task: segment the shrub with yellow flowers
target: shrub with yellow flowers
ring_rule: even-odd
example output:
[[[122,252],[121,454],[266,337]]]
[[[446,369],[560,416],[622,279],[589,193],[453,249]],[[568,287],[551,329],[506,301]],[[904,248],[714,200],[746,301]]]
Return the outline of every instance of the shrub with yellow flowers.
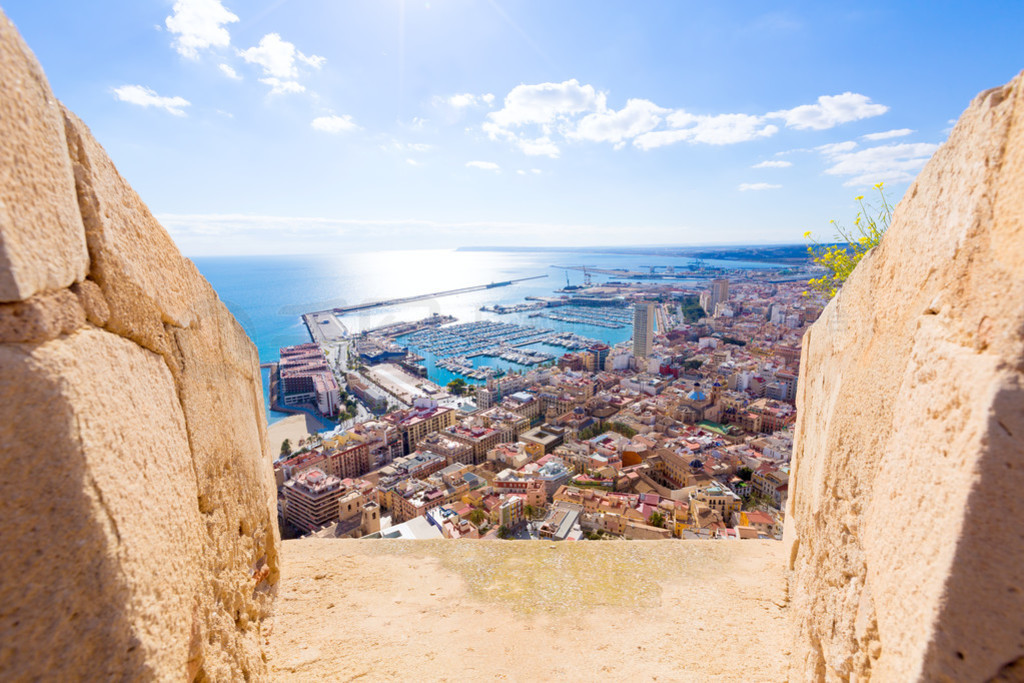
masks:
[[[863,195],[854,197],[861,209],[855,217],[852,229],[847,229],[835,220],[829,221],[836,232],[836,245],[823,245],[814,239],[811,231],[804,232],[804,236],[810,243],[808,251],[813,261],[824,268],[825,272],[821,277],[809,280],[808,284],[813,291],[819,292],[830,298],[834,296],[859,262],[868,251],[879,244],[890,224],[893,207],[884,194],[883,182],[873,186],[880,196],[880,205],[867,204]]]

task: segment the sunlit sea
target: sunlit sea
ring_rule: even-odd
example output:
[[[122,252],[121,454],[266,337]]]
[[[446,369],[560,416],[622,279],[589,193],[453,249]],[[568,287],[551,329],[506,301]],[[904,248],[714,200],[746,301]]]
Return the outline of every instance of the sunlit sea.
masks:
[[[526,296],[549,296],[568,283],[582,285],[583,273],[551,267],[561,265],[583,265],[599,268],[645,269],[651,266],[675,266],[678,270],[692,263],[689,258],[630,255],[529,252],[478,252],[446,250],[362,252],[347,255],[195,257],[194,262],[256,344],[261,362],[277,361],[280,347],[311,341],[300,314],[343,305],[423,294],[539,275],[548,277],[508,286],[356,313],[340,318],[351,333],[395,322],[420,319],[434,313],[455,316],[461,322],[491,319],[575,333],[614,344],[631,338],[629,327],[615,329],[529,317],[527,313],[500,316],[478,310],[482,305],[521,303]],[[770,264],[704,260],[705,265],[729,268],[764,268]],[[456,376],[444,369],[433,369],[429,378],[443,385]],[[287,415],[268,410],[268,420],[272,423]],[[268,370],[264,370],[263,382],[266,401],[269,384]],[[501,360],[477,359],[479,364],[503,364]],[[611,278],[594,274],[594,283]],[[680,285],[694,285],[695,281],[680,280]],[[551,353],[563,353],[565,349],[551,348]]]

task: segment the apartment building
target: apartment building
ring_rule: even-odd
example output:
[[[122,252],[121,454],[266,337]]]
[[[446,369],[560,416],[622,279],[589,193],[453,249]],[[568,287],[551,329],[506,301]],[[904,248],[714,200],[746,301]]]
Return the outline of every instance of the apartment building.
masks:
[[[435,400],[421,398],[416,400],[412,409],[396,411],[383,416],[383,420],[395,427],[401,437],[403,448],[403,454],[407,454],[414,450],[418,442],[429,433],[442,430],[455,424],[456,414],[454,409],[440,406]]]
[[[299,473],[296,477],[285,482],[283,489],[285,500],[285,519],[296,528],[305,531],[312,531],[338,519],[338,502],[343,492],[343,485],[340,478],[326,473],[317,467]]]

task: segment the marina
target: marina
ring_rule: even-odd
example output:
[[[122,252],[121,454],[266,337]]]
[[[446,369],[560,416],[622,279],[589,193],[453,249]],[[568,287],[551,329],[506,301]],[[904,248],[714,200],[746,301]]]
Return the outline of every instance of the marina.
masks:
[[[632,307],[626,308],[603,308],[598,311],[592,308],[573,306],[568,306],[553,310],[543,310],[530,314],[531,318],[540,317],[563,322],[592,325],[612,329],[621,329],[632,323]]]
[[[553,361],[557,357],[548,351],[527,347],[540,344],[572,350],[580,350],[599,342],[567,331],[559,332],[550,329],[492,321],[479,321],[420,331],[394,340],[416,353],[432,355],[436,367],[474,379],[482,380],[503,374],[504,370],[495,367],[474,365],[474,359],[488,358],[499,359],[521,366],[531,366]]]

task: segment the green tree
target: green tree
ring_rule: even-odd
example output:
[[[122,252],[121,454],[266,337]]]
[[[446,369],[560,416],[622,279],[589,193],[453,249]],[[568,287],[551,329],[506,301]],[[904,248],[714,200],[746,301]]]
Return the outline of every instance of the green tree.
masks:
[[[618,422],[613,422],[610,426],[610,430],[620,434],[628,438],[631,438],[637,434],[637,431],[625,424]]]
[[[649,521],[649,525],[660,528],[665,528],[665,519],[663,515],[659,512],[656,511],[651,514]]]
[[[737,475],[741,480],[746,481],[750,481],[752,477],[753,471],[751,468],[743,466],[737,471]]]
[[[599,421],[578,432],[577,439],[583,441],[588,440],[597,436],[602,433],[604,426],[603,422]]]
[[[474,525],[479,526],[486,518],[484,511],[478,508],[471,511],[468,516],[468,520]]]
[[[707,317],[706,313],[699,303],[699,296],[695,295],[686,295],[681,300],[680,307],[686,323],[695,323],[702,318]]]
[[[498,534],[497,534],[500,539],[507,539],[511,537],[511,532],[507,526],[501,525],[498,530]]]
[[[282,443],[281,448],[281,452],[280,450],[281,455],[286,455],[290,453],[292,449],[289,439],[285,439]]]
[[[806,231],[803,236],[811,243],[808,247],[808,252],[815,263],[825,268],[825,274],[808,282],[812,290],[824,294],[830,298],[834,296],[866,253],[880,243],[891,222],[893,208],[884,193],[883,182],[873,186],[878,192],[881,202],[879,206],[865,204],[863,195],[854,198],[861,209],[855,217],[853,229],[847,229],[835,220],[830,221],[836,231],[836,238],[839,244],[831,245],[823,245],[812,238],[811,231]]]
[[[450,393],[456,396],[461,396],[466,390],[466,382],[460,378],[456,378],[448,383],[447,388]]]

